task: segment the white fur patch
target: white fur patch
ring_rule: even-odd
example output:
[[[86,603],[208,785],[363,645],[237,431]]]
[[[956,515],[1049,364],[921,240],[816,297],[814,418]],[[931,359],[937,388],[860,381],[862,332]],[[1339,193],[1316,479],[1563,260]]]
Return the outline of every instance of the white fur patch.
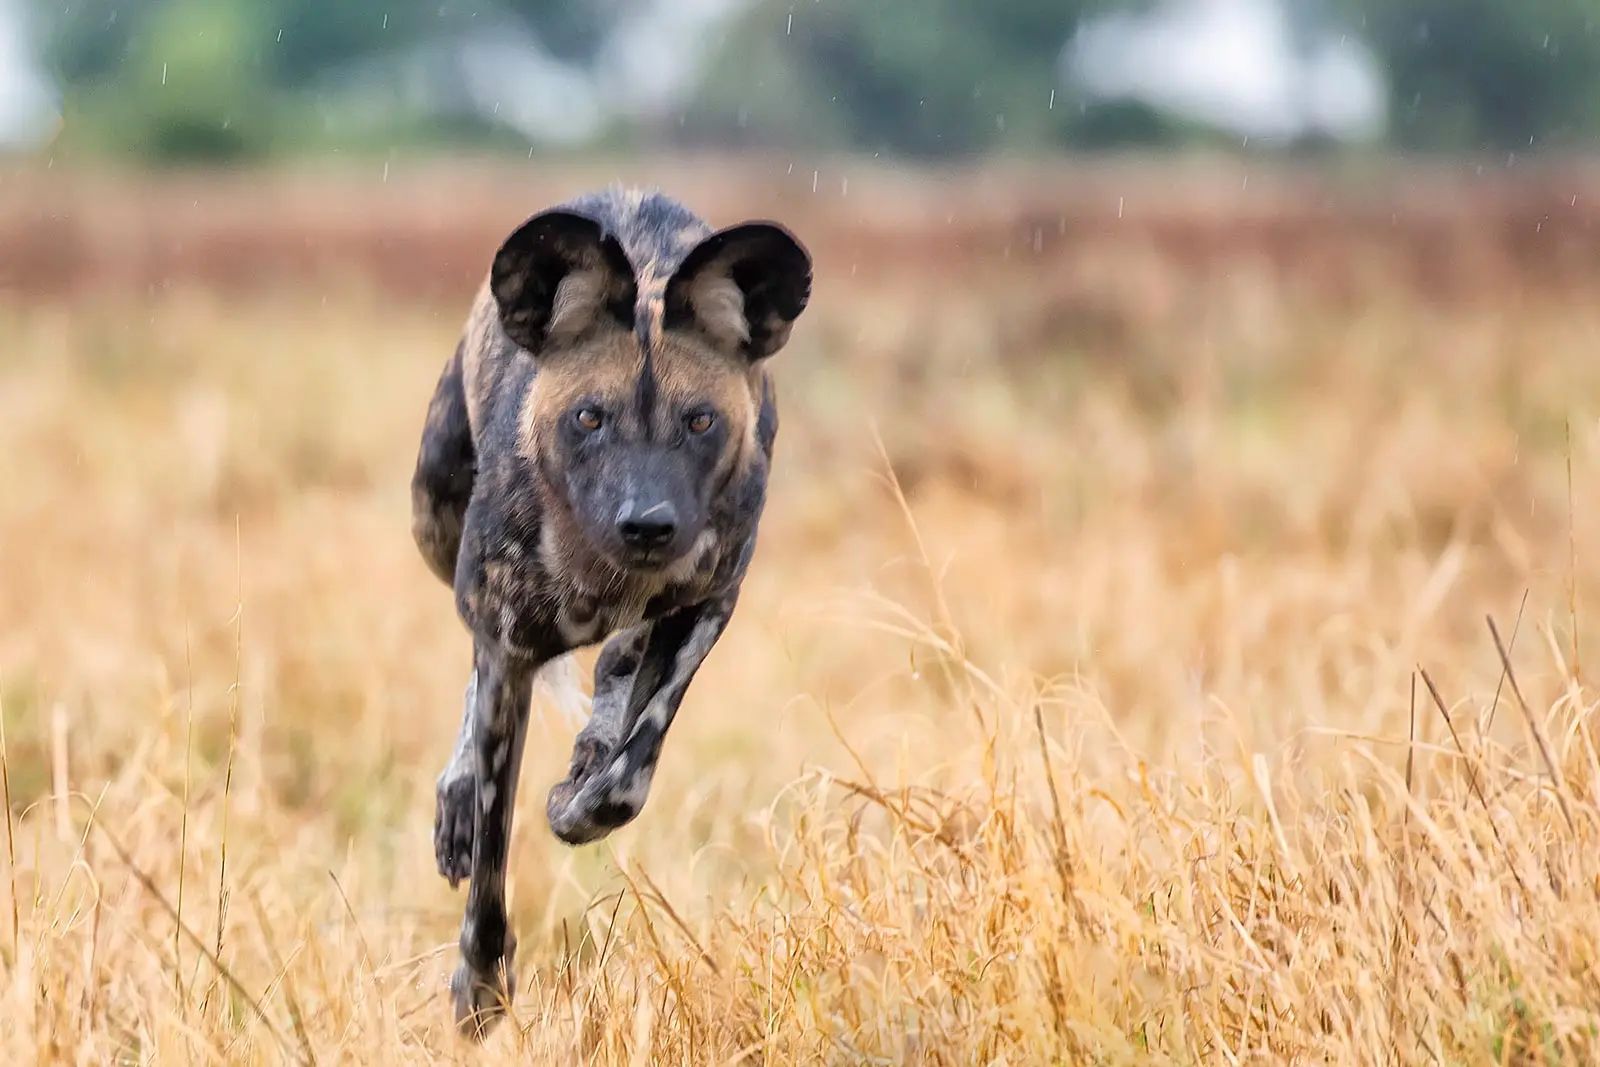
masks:
[[[749,324],[746,316],[743,292],[729,276],[713,274],[695,281],[689,292],[690,304],[703,329],[718,342],[730,347],[741,345],[749,340]]]
[[[605,280],[600,270],[590,269],[569,272],[559,283],[553,300],[548,336],[552,339],[571,339],[595,322],[600,307]]]
[[[587,721],[592,710],[592,700],[583,690],[576,662],[572,654],[568,653],[545,664],[535,676],[533,688],[535,701],[556,712],[566,724],[576,729],[582,727]]]

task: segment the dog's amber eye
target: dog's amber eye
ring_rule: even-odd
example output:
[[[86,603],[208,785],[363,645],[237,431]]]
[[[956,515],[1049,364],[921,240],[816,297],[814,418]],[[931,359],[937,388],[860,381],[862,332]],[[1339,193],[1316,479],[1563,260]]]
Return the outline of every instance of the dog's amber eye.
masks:
[[[582,408],[576,414],[576,420],[579,426],[590,433],[599,429],[602,423],[602,418],[599,412],[591,408]]]
[[[713,416],[709,413],[702,412],[691,415],[687,420],[687,427],[691,433],[698,435],[703,434],[709,430],[713,422]]]

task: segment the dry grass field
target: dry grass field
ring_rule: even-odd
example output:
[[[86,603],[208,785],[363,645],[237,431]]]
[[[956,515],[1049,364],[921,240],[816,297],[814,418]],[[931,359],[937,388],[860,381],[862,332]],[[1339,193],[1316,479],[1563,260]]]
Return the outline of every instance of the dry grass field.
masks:
[[[1582,1064],[1600,1058],[1600,741],[1593,726],[1600,634],[1600,182],[1584,175],[1351,177],[1127,167],[910,176],[835,160],[822,170],[680,161],[649,167],[145,177],[13,169],[0,178],[0,750],[8,817],[0,864],[0,1051],[10,1063],[62,1064],[1277,1064]],[[409,538],[408,482],[425,404],[496,237],[533,208],[611,176],[657,180],[720,222],[766,214],[788,221],[817,253],[815,302],[776,366],[784,420],[763,537],[734,623],[689,692],[643,815],[601,845],[569,851],[543,825],[543,794],[564,770],[573,728],[551,713],[537,718],[523,770],[509,891],[520,947],[516,1020],[473,1049],[453,1036],[446,990],[462,903],[433,869],[433,781],[453,741],[470,644]]]

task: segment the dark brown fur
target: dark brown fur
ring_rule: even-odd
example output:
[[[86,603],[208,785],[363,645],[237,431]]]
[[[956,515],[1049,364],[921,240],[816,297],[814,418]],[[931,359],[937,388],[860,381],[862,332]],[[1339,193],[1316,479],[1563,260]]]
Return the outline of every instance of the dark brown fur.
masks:
[[[614,189],[580,198],[527,220],[499,249],[429,406],[413,484],[413,533],[429,569],[454,588],[458,612],[474,637],[474,663],[455,751],[439,780],[435,840],[440,871],[454,884],[471,879],[461,938],[463,964],[453,983],[458,1020],[472,1035],[504,1005],[510,986],[495,973],[515,954],[504,911],[505,854],[534,677],[576,648],[608,640],[596,665],[592,716],[575,741],[568,777],[550,790],[546,815],[556,836],[573,845],[597,840],[635,817],[644,805],[663,740],[693,675],[729,622],[754,547],[779,420],[765,361],[784,345],[810,294],[810,256],[775,223],[750,223],[716,232],[682,206],[659,194]]]

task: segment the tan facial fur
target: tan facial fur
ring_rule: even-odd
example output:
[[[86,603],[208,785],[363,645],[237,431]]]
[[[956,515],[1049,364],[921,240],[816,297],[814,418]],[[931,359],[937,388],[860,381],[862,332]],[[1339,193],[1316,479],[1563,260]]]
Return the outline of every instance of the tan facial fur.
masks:
[[[540,361],[540,370],[524,402],[519,423],[519,452],[531,460],[555,458],[550,451],[559,437],[558,424],[583,397],[594,400],[633,439],[670,440],[678,431],[683,411],[696,404],[710,404],[726,430],[725,443],[716,474],[719,481],[741,463],[747,462],[755,445],[755,424],[763,371],[736,356],[724,354],[693,335],[677,332],[661,334],[647,356],[636,332],[609,324],[566,346],[545,352]],[[647,428],[640,402],[640,382],[648,372],[654,384]]]

